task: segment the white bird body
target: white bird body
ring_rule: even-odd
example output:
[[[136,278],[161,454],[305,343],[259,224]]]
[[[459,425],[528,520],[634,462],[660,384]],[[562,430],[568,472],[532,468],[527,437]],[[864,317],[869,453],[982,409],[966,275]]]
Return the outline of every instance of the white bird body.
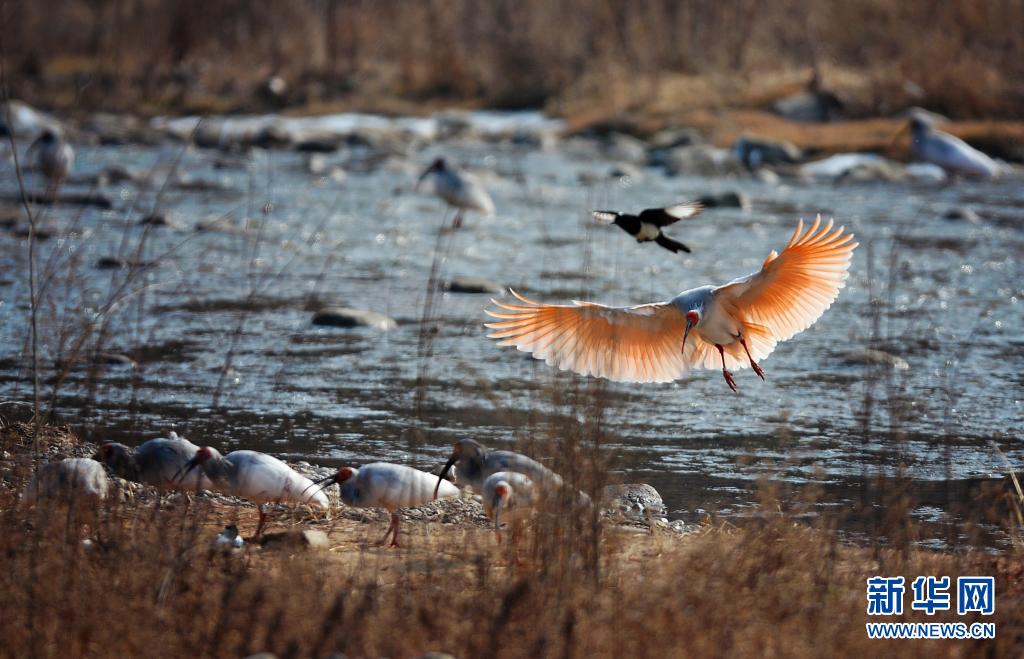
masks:
[[[192,471],[180,478],[176,478],[198,451],[200,447],[171,431],[169,438],[157,438],[146,441],[134,449],[118,443],[109,443],[101,446],[94,458],[108,466],[118,477],[155,486],[164,489],[177,489],[185,491],[200,489],[211,490],[216,488],[202,470]]]
[[[22,495],[22,501],[27,504],[32,504],[39,500],[66,497],[70,499],[77,496],[82,496],[97,500],[105,499],[108,492],[108,478],[102,464],[90,458],[68,458],[60,461],[48,463],[40,466],[27,485]]]
[[[204,451],[210,451],[210,457],[200,460],[203,470],[216,489],[228,494],[245,498],[257,503],[278,503],[289,502],[319,505],[326,510],[330,505],[326,495],[319,491],[309,492],[314,482],[298,473],[281,460],[264,453],[248,450],[240,450],[224,455],[209,447],[205,447],[196,454],[201,456]]]
[[[627,382],[670,382],[694,369],[722,367],[727,384],[736,390],[730,369],[750,366],[763,379],[765,374],[756,361],[767,357],[777,345],[809,327],[829,308],[845,284],[854,247],[853,237],[829,222],[822,227],[820,216],[805,233],[802,219],[782,253],[770,253],[760,271],[722,286],[704,286],[685,291],[666,302],[618,308],[587,302],[576,302],[572,305],[546,305],[512,293],[523,304],[508,304],[492,301],[503,310],[486,312],[501,321],[487,324],[501,345],[512,345],[562,370]]]
[[[400,508],[419,506],[432,501],[436,479],[435,475],[403,465],[378,462],[365,465],[359,468],[350,468],[350,475],[340,483],[341,500],[348,506],[370,508],[376,507],[384,508],[392,512]],[[459,497],[459,489],[451,482],[443,481],[438,497]]]
[[[265,524],[266,516],[263,504],[288,502],[304,504],[315,504],[324,509],[329,509],[329,502],[325,494],[318,490],[311,492],[314,482],[298,473],[281,460],[266,454],[249,450],[239,450],[223,455],[211,447],[202,447],[183,468],[179,478],[183,478],[199,465],[216,490],[224,493],[245,498],[259,504],[260,518],[255,535],[259,536]]]
[[[999,165],[987,155],[971,146],[959,138],[934,128],[930,121],[916,116],[911,122],[912,148],[915,156],[921,160],[935,164],[950,172],[989,178],[997,176],[999,172]]]
[[[564,482],[559,475],[532,458],[512,451],[487,449],[471,438],[457,441],[448,461],[438,476],[432,477],[435,483],[449,483],[443,480],[452,466],[456,467],[455,476],[456,483],[461,487],[468,485],[476,494],[483,494],[485,480],[493,474],[499,472],[514,472],[522,474],[539,483],[554,489],[560,488]]]
[[[431,181],[434,193],[449,205],[457,209],[454,227],[461,226],[461,214],[463,210],[475,210],[486,216],[494,215],[495,209],[493,199],[476,177],[470,173],[448,164],[443,158],[438,158],[421,174],[417,187],[428,177]]]
[[[51,184],[59,183],[68,176],[74,165],[75,154],[73,149],[62,136],[49,129],[43,132],[31,145],[28,152],[34,156],[34,163]]]
[[[495,528],[500,528],[502,519],[511,525],[522,521],[531,513],[536,500],[535,490],[533,481],[522,473],[501,471],[490,475],[483,483],[482,492],[483,505],[486,513],[495,523]]]
[[[391,514],[391,520],[381,544],[393,533],[391,546],[398,547],[400,519],[396,511],[401,508],[414,507],[431,502],[435,497],[435,476],[404,465],[378,462],[365,465],[359,468],[343,467],[335,474],[319,480],[317,484],[339,484],[341,502],[349,506],[363,508],[386,508]],[[438,488],[440,497],[459,497],[459,488],[445,480]]]

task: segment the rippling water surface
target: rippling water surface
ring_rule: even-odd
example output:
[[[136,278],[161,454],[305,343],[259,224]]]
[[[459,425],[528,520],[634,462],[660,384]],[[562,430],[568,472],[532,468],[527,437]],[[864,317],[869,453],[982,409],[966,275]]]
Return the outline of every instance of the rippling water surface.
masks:
[[[114,210],[63,208],[47,212],[47,223],[74,233],[41,244],[41,264],[58,254],[42,323],[41,361],[50,375],[61,335],[94,318],[126,273],[95,268],[97,259],[136,250],[145,233],[142,257],[160,263],[129,284],[135,293],[109,313],[107,350],[136,357],[138,367],[106,366],[92,385],[83,366],[72,369],[57,401],[63,415],[100,436],[138,441],[173,429],[226,450],[246,446],[327,463],[386,459],[437,467],[454,438],[471,436],[490,446],[510,445],[530,427],[577,423],[579,412],[557,401],[554,394],[592,385],[484,338],[486,295],[446,294],[437,302],[438,332],[428,336],[432,357],[416,360],[425,290],[437,254],[442,277],[480,276],[552,303],[584,298],[620,305],[662,300],[692,286],[724,282],[757,269],[770,249],[782,249],[799,217],[832,216],[856,233],[859,241],[847,287],[824,318],[765,359],[766,384],[748,370],[737,373],[739,394],[730,393],[719,372],[698,371],[671,385],[609,384],[603,388],[605,450],[622,480],[650,482],[662,492],[675,518],[699,519],[704,511],[740,517],[754,508],[757,481],[819,484],[833,507],[861,503],[878,508],[899,479],[911,479],[923,522],[939,522],[1011,463],[1024,463],[1020,429],[1024,416],[1022,303],[1024,188],[1019,179],[991,182],[831,184],[665,176],[653,168],[630,180],[607,177],[610,165],[589,142],[572,139],[551,150],[476,141],[449,142],[386,158],[358,146],[326,157],[348,170],[344,181],[309,174],[302,153],[256,150],[244,158],[170,144],[152,147],[79,145],[79,171],[88,175],[114,163],[156,174],[154,185],[109,185]],[[0,233],[0,397],[28,401],[26,242]],[[669,232],[694,250],[677,256],[589,220],[589,208],[640,209],[723,190],[742,190],[752,201],[751,209],[712,209]],[[419,168],[441,154],[479,170],[499,209],[496,218],[469,216],[463,231],[437,234],[450,218],[438,200],[412,190]],[[396,318],[397,330],[314,328],[310,310],[322,303],[370,309]],[[850,355],[872,346],[906,359],[908,370],[864,366]],[[943,219],[946,210],[967,206],[981,214],[980,223]],[[136,223],[158,206],[173,225],[145,228]],[[178,158],[190,186],[160,185]],[[9,163],[2,177],[3,192],[16,191]],[[410,443],[410,427],[424,429],[424,443]],[[196,223],[218,220],[212,230],[195,231]],[[417,379],[426,387],[416,412]],[[229,361],[218,404],[213,398]]]

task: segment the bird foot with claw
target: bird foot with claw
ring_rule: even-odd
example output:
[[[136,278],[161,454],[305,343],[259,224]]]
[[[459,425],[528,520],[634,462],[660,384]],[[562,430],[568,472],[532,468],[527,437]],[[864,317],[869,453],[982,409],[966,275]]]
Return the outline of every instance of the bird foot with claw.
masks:
[[[730,371],[723,369],[723,375],[726,382],[733,392],[738,392],[737,386],[732,373]]]
[[[764,370],[755,362],[751,360],[750,364],[755,373],[763,380],[761,381],[766,381],[765,374]]]

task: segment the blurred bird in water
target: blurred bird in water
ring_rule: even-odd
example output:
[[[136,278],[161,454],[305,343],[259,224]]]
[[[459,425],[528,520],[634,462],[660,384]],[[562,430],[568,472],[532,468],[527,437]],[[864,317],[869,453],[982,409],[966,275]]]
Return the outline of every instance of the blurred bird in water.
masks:
[[[62,181],[67,178],[74,166],[75,154],[73,149],[63,136],[51,129],[46,129],[31,145],[26,153],[29,160],[45,176],[51,191],[55,191]]]
[[[614,224],[633,237],[640,243],[652,241],[671,252],[676,253],[680,251],[691,252],[689,247],[664,235],[661,229],[682,219],[694,217],[702,211],[703,207],[699,202],[686,202],[663,208],[646,209],[635,215],[613,211],[592,211],[592,217],[601,222]]]
[[[486,216],[494,215],[495,208],[492,198],[476,177],[465,171],[446,163],[445,158],[437,158],[420,176],[416,185],[417,191],[425,180],[431,180],[433,187],[433,192],[450,206],[457,208],[452,227],[457,228],[462,225],[462,213],[466,210],[475,210]]]
[[[267,454],[249,450],[238,450],[225,455],[210,447],[202,447],[179,471],[174,480],[180,482],[194,469],[200,467],[216,489],[224,493],[249,499],[259,505],[259,521],[255,536],[261,535],[266,522],[265,504],[288,502],[315,504],[326,510],[330,507],[327,497],[321,492],[305,493],[314,484],[311,480],[299,474],[282,461]]]
[[[500,340],[500,345],[512,345],[562,370],[627,382],[670,382],[693,369],[714,368],[720,363],[727,385],[736,392],[736,385],[730,369],[750,367],[764,380],[764,371],[756,361],[766,358],[779,343],[808,328],[829,308],[845,284],[854,247],[853,235],[833,227],[832,219],[822,226],[820,215],[805,233],[802,219],[781,254],[771,251],[760,271],[721,286],[704,286],[686,291],[669,301],[630,307],[613,307],[587,302],[576,302],[572,305],[552,305],[531,301],[512,291],[521,304],[494,303],[502,310],[486,312],[500,321],[485,325],[494,330],[488,337]]]
[[[999,172],[999,165],[987,155],[971,146],[959,138],[935,128],[933,120],[927,115],[915,114],[903,132],[909,130],[911,134],[911,146],[914,156],[919,159],[939,166],[950,173],[989,178],[997,176]]]
[[[342,502],[350,506],[364,508],[385,508],[391,513],[391,522],[380,544],[385,543],[390,535],[392,539],[390,546],[399,547],[398,539],[400,522],[397,509],[419,506],[439,497],[458,497],[459,489],[447,480],[434,488],[434,475],[406,466],[387,463],[371,463],[359,468],[343,467],[337,473],[319,480],[314,483],[325,487],[338,483]]]

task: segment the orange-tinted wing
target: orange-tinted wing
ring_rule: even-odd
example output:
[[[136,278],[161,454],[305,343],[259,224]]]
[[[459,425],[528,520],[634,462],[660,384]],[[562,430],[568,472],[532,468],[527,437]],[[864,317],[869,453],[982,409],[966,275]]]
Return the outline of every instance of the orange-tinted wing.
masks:
[[[812,226],[804,233],[802,219],[782,254],[770,253],[759,272],[716,289],[714,293],[715,300],[724,303],[727,311],[748,327],[748,334],[755,345],[750,345],[753,359],[761,359],[779,342],[784,341],[812,325],[832,304],[845,284],[853,251],[859,245],[853,241],[853,234],[845,233],[843,226],[834,230],[831,218],[823,227],[819,215]]]
[[[511,292],[523,304],[506,304],[492,300],[502,311],[487,311],[488,315],[501,320],[485,325],[495,331],[487,336],[500,340],[501,345],[512,345],[562,370],[627,382],[666,382],[674,380],[689,370],[689,364],[680,351],[686,321],[679,309],[668,302],[630,307],[612,307],[586,302],[576,302],[572,305],[548,305],[528,300],[512,290]]]

